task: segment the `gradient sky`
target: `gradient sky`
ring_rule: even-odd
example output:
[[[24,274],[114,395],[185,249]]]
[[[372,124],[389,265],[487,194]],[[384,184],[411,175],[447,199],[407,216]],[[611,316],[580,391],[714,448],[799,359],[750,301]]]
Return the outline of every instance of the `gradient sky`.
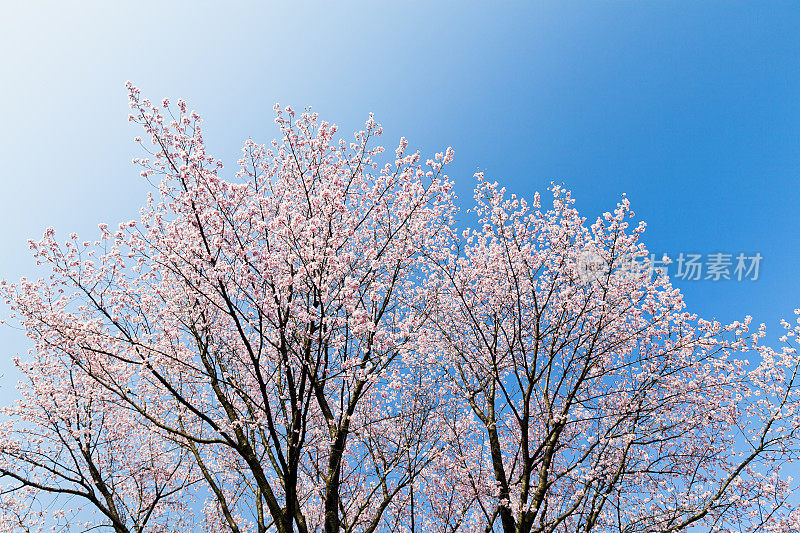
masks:
[[[526,198],[555,180],[571,188],[583,215],[593,219],[627,193],[639,218],[649,223],[645,241],[651,251],[763,254],[758,281],[674,281],[685,293],[691,311],[729,321],[749,314],[776,332],[778,319],[800,306],[800,253],[798,189],[800,168],[800,5],[795,1],[758,2],[638,0],[605,2],[492,3],[486,2],[301,3],[195,2],[7,2],[0,15],[0,247],[0,278],[36,276],[25,241],[53,225],[64,238],[72,231],[93,239],[99,223],[135,219],[148,187],[129,160],[140,153],[132,138],[140,132],[127,123],[126,79],[134,81],[151,100],[185,98],[203,117],[210,151],[227,163],[230,175],[245,138],[266,142],[277,135],[271,108],[276,101],[299,108],[309,106],[347,133],[360,126],[371,111],[385,127],[384,145],[393,148],[401,135],[428,155],[453,145],[457,159],[449,168],[465,210],[471,206],[472,174],[479,169]],[[15,379],[9,356],[24,353],[28,345],[21,331],[0,326],[0,399],[9,400]]]

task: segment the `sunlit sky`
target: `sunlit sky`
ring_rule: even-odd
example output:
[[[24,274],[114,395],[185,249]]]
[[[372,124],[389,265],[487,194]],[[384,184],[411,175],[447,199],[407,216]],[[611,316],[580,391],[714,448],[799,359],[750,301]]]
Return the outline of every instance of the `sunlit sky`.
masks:
[[[453,145],[457,157],[449,169],[465,210],[471,206],[472,174],[479,169],[526,198],[556,180],[572,190],[582,213],[591,219],[610,209],[625,192],[638,216],[649,223],[645,241],[653,252],[763,255],[758,280],[674,280],[686,295],[690,310],[727,321],[749,314],[775,331],[778,319],[800,306],[800,205],[800,5],[795,1],[636,1],[602,2],[340,2],[332,3],[164,2],[19,2],[5,5],[0,19],[0,199],[0,277],[37,276],[25,241],[53,225],[64,238],[73,230],[87,238],[96,237],[98,223],[135,219],[148,187],[129,160],[140,153],[132,138],[139,133],[127,120],[126,80],[134,81],[151,100],[185,98],[203,117],[210,150],[229,165],[224,170],[232,176],[241,145],[249,136],[264,143],[277,135],[271,108],[276,101],[299,108],[310,106],[345,132],[357,128],[372,111],[385,128],[382,143],[392,148],[402,135],[428,155]],[[0,399],[13,397],[12,355],[24,354],[28,344],[19,329],[0,327]]]

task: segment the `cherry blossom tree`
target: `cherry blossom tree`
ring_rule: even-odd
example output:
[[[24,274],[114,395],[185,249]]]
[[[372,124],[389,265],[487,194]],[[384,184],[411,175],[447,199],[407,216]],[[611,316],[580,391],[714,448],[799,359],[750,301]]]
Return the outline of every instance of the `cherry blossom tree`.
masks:
[[[275,108],[283,139],[268,146],[246,143],[236,176],[230,181],[220,177],[221,164],[206,153],[199,117],[183,103],[154,105],[130,85],[131,120],[142,125],[151,143],[151,157],[134,160],[155,186],[137,222],[122,223],[116,231],[102,224],[100,240],[81,243],[76,235],[60,244],[52,230],[31,246],[38,260],[53,269],[49,279],[6,286],[9,301],[34,343],[33,359],[18,365],[26,379],[24,402],[8,411],[0,475],[9,480],[7,506],[38,491],[79,496],[100,511],[100,523],[119,531],[180,531],[177,504],[200,513],[195,521],[209,531],[371,531],[388,528],[413,482],[438,453],[437,425],[438,385],[415,360],[411,339],[422,318],[408,305],[412,279],[425,252],[448,234],[453,212],[451,186],[441,169],[453,157],[450,150],[423,164],[418,153],[407,153],[404,139],[387,164],[377,164],[383,149],[369,144],[382,130],[371,117],[351,142],[333,140],[337,129],[314,115]]]
[[[537,195],[530,204],[478,176],[475,230],[456,231],[453,185],[442,171],[454,156],[451,148],[426,161],[403,140],[391,158],[372,142],[382,129],[371,117],[350,142],[336,139],[337,129],[311,113],[274,108],[282,139],[263,146],[248,140],[234,176],[223,177],[222,165],[206,152],[200,118],[184,102],[152,104],[129,84],[131,120],[144,128],[146,157],[134,159],[153,186],[138,220],[101,228],[98,240],[58,239],[53,229],[29,246],[49,277],[1,285],[9,305],[33,342],[29,357],[15,361],[23,377],[18,402],[4,409],[0,430],[0,531],[105,530],[117,532],[454,532],[759,530],[797,531],[800,517],[789,500],[793,486],[783,467],[795,458],[799,422],[796,342],[800,326],[786,323],[780,349],[763,345],[764,328],[750,333],[750,319],[726,325],[692,316],[667,278],[647,267],[642,224],[630,228],[631,212],[627,199],[589,226],[575,209],[570,193],[553,185],[552,208],[544,210]]]
[[[448,247],[432,252],[425,296],[430,315],[420,342],[436,359],[452,394],[461,403],[461,416],[453,422],[448,454],[442,455],[442,473],[458,497],[445,491],[447,518],[437,525],[441,531],[462,527],[509,532],[683,531],[695,526],[701,531],[798,531],[800,515],[788,502],[791,479],[780,468],[796,457],[800,398],[797,377],[800,359],[789,341],[796,341],[800,326],[783,323],[788,332],[779,351],[758,344],[765,332],[748,333],[750,319],[727,325],[702,320],[686,312],[681,295],[648,261],[649,254],[640,240],[645,226],[628,227],[632,214],[627,198],[589,227],[574,208],[570,192],[552,186],[552,209],[542,211],[538,194],[530,205],[480,176],[475,196],[479,228],[464,232]],[[748,365],[743,351],[758,358]]]
[[[56,337],[43,337],[31,360],[16,363],[26,379],[21,389],[22,397],[16,405],[4,411],[8,417],[4,425],[0,472],[12,481],[0,508],[0,531],[39,531],[44,526],[54,524],[64,526],[75,517],[65,507],[51,514],[45,513],[47,503],[39,498],[43,493],[60,496],[58,505],[90,506],[115,532],[179,530],[191,524],[187,498],[181,497],[197,481],[196,469],[184,450],[173,442],[162,439],[120,406],[112,394],[93,380],[59,350],[50,349],[48,343],[61,341]],[[8,424],[15,419],[23,423],[15,427]],[[52,293],[45,291],[45,298],[52,302]]]

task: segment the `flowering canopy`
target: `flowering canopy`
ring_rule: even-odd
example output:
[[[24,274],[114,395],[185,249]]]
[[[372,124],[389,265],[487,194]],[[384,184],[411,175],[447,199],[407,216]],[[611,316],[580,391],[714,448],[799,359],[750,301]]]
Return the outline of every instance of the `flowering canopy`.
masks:
[[[212,531],[216,532],[533,531],[680,531],[696,525],[710,529],[798,530],[800,518],[787,500],[792,482],[779,468],[794,457],[798,422],[797,354],[791,346],[800,326],[787,324],[780,351],[760,345],[763,329],[749,334],[749,320],[724,326],[687,313],[679,293],[664,276],[621,266],[648,255],[626,199],[587,228],[568,191],[552,186],[552,208],[511,196],[479,174],[475,197],[479,228],[456,232],[453,186],[442,170],[454,157],[451,148],[424,162],[402,139],[392,159],[370,143],[382,130],[371,117],[350,143],[335,139],[337,128],[314,115],[275,108],[282,139],[265,146],[247,141],[235,178],[224,179],[219,162],[205,152],[200,118],[182,102],[153,104],[130,84],[131,120],[142,125],[152,148],[150,157],[135,160],[154,187],[137,221],[101,227],[98,241],[58,240],[53,229],[31,245],[36,259],[53,271],[47,279],[2,285],[8,302],[34,342],[30,357],[16,362],[24,377],[19,402],[4,410],[0,457],[2,531],[100,527],[115,532]],[[581,261],[589,251],[603,266],[594,276],[581,275]],[[744,351],[758,357],[752,365],[738,358]]]

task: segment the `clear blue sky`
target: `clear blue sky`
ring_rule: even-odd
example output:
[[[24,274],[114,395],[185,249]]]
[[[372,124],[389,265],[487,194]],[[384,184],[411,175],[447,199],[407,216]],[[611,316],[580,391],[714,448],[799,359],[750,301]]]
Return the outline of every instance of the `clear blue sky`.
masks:
[[[52,225],[65,237],[72,231],[94,237],[98,223],[135,219],[147,188],[129,160],[139,152],[132,139],[138,132],[127,123],[126,80],[131,79],[152,99],[183,97],[204,116],[209,148],[232,169],[247,136],[265,142],[276,135],[271,108],[275,101],[299,107],[310,106],[345,132],[357,128],[371,111],[385,127],[384,144],[392,147],[401,135],[429,154],[452,144],[457,160],[450,168],[465,209],[470,206],[473,172],[480,168],[518,194],[529,197],[556,179],[572,189],[583,214],[591,218],[611,208],[625,191],[639,217],[648,222],[647,245],[658,252],[759,252],[764,257],[758,281],[677,281],[693,311],[731,321],[749,313],[776,331],[778,318],[800,306],[800,223],[800,5],[795,1],[636,1],[600,2],[403,2],[268,4],[240,2],[20,2],[5,5],[0,20],[0,202],[0,277],[15,279],[34,270],[25,241]],[[27,345],[21,332],[1,327],[0,399],[8,399],[13,382],[8,356],[24,352]]]

